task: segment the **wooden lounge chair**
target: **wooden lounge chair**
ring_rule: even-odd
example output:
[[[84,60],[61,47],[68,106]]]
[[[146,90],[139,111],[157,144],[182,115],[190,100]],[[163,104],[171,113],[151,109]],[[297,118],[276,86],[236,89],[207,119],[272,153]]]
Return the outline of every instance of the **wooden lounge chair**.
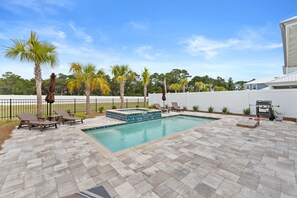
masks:
[[[30,113],[20,113],[22,114],[17,114],[17,116],[20,120],[20,125],[19,123],[18,129],[22,127],[23,125],[27,125],[29,128],[30,131],[32,127],[40,127],[40,129],[42,132],[44,128],[53,127],[57,128],[57,124],[59,124],[59,122],[55,121],[51,121],[45,120],[42,118],[38,118],[32,114]]]
[[[260,122],[260,119],[258,118],[246,118],[241,120],[235,125],[238,126],[248,128],[257,128],[255,127],[259,126]]]
[[[170,111],[170,110],[163,107],[161,107],[159,103],[155,103],[157,104],[154,104],[156,109],[163,111],[161,112],[163,113],[167,112],[168,114]]]
[[[83,122],[83,118],[75,117],[74,116],[69,114],[64,110],[54,110],[55,113],[59,116],[61,116],[61,118],[60,118],[63,124],[66,122],[69,122],[71,124],[78,122],[84,123]]]
[[[177,102],[172,102],[172,110],[175,111],[183,111],[183,109],[179,106],[178,106]]]

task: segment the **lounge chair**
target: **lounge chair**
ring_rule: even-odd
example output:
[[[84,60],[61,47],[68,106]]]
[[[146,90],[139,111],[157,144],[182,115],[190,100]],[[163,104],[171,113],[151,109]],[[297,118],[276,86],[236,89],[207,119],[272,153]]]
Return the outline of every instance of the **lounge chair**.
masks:
[[[157,104],[154,104],[156,109],[161,110],[163,114],[164,113],[167,112],[168,114],[170,110],[166,108],[162,107],[161,107],[159,103],[155,103]]]
[[[259,126],[260,122],[260,119],[258,118],[245,118],[241,120],[235,125],[238,126],[248,128],[257,128],[255,127]]]
[[[55,121],[51,121],[45,120],[42,118],[38,118],[32,114],[30,113],[20,113],[22,114],[17,114],[17,116],[20,120],[20,125],[19,123],[18,129],[22,127],[23,125],[27,125],[29,128],[30,131],[32,127],[40,127],[40,129],[42,132],[44,128],[53,127],[57,128],[57,124],[59,124],[59,122]]]
[[[172,110],[175,111],[183,111],[183,109],[179,106],[178,106],[177,102],[172,102]]]
[[[69,121],[71,125],[72,124],[76,122],[80,122],[83,123],[83,118],[75,117],[72,115],[71,115],[64,110],[54,110],[55,113],[59,116],[61,116],[60,120],[64,125],[64,123]]]

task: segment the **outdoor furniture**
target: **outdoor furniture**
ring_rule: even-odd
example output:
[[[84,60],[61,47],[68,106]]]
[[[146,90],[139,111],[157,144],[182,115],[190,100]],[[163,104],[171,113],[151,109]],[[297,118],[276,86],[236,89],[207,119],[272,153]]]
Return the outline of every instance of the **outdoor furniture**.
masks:
[[[249,128],[257,128],[255,127],[259,126],[260,122],[260,118],[256,117],[258,118],[246,118],[239,121],[236,125],[237,126]]]
[[[58,115],[51,115],[53,116],[48,116],[48,120],[51,121],[55,121],[59,122],[59,125],[62,119],[62,116]]]
[[[171,110],[160,106],[160,105],[161,104],[157,103],[155,104],[154,104],[156,109],[161,110],[163,114],[164,113],[166,112],[169,113],[170,111]]]
[[[32,114],[30,113],[20,113],[22,114],[17,114],[17,116],[20,120],[20,125],[19,123],[18,129],[22,127],[23,125],[27,125],[29,128],[30,131],[32,127],[40,127],[40,129],[42,132],[44,128],[53,127],[57,128],[57,124],[59,124],[59,122],[55,121],[49,121],[45,120],[42,118],[38,118]]]
[[[172,102],[172,110],[175,111],[183,111],[183,109],[179,106],[178,106],[177,102]]]
[[[66,122],[69,122],[71,124],[78,122],[84,123],[83,122],[83,118],[75,117],[72,115],[71,115],[64,110],[54,110],[55,113],[59,116],[61,116],[60,119],[63,124]]]

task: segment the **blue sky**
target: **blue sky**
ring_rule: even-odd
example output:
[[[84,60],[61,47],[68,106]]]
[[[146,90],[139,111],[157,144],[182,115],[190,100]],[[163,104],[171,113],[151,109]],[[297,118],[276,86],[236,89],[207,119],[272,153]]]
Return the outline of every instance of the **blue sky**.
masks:
[[[283,56],[281,36],[279,22],[296,15],[297,0],[285,0],[279,1],[263,0],[259,1],[255,0],[224,0],[220,1],[214,0],[186,0],[182,1],[172,0],[152,0],[148,1],[126,0],[25,0],[2,0],[0,6],[0,46],[2,52],[0,58],[0,73],[11,71],[25,78],[33,78],[33,64],[6,59],[3,54],[3,46],[9,46],[12,38],[28,38],[31,30],[36,31],[40,39],[49,41],[56,44],[60,62],[56,68],[52,69],[48,66],[43,66],[43,78],[48,78],[51,72],[60,73],[68,73],[70,62],[92,63],[110,73],[110,66],[116,64],[129,64],[134,71],[140,73],[146,65],[152,73],[156,72],[163,73],[168,72],[173,68],[186,69],[192,76],[199,75],[220,76],[224,78],[233,77],[234,80],[249,80],[253,78],[260,78],[278,76],[282,74]]]

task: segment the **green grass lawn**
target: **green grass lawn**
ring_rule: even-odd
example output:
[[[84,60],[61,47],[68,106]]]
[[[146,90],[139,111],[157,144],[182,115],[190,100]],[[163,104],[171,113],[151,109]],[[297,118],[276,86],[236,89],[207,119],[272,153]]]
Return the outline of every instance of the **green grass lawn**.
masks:
[[[16,118],[17,113],[31,113],[36,114],[36,108],[37,110],[36,104],[26,104],[22,105],[16,105],[8,106],[0,105],[0,119],[10,119],[10,115],[11,117],[12,118]],[[86,107],[85,103],[75,103],[77,104],[71,103],[53,103],[52,106],[52,115],[54,114],[53,111],[55,109],[59,109],[70,110],[71,113],[84,113],[86,108]],[[91,112],[98,112],[98,108],[103,105],[104,109],[105,110],[112,109],[112,103],[108,102],[110,103],[97,103],[97,105],[93,103],[90,104],[91,108]],[[124,108],[128,107],[129,108],[135,108],[136,106],[143,107],[143,102],[130,102],[126,103],[125,101]],[[50,112],[47,111],[47,105],[43,105],[43,111],[45,118],[47,114],[50,115]],[[114,105],[118,108],[120,108],[120,103],[114,103]],[[96,111],[96,107],[97,107],[97,111]]]

